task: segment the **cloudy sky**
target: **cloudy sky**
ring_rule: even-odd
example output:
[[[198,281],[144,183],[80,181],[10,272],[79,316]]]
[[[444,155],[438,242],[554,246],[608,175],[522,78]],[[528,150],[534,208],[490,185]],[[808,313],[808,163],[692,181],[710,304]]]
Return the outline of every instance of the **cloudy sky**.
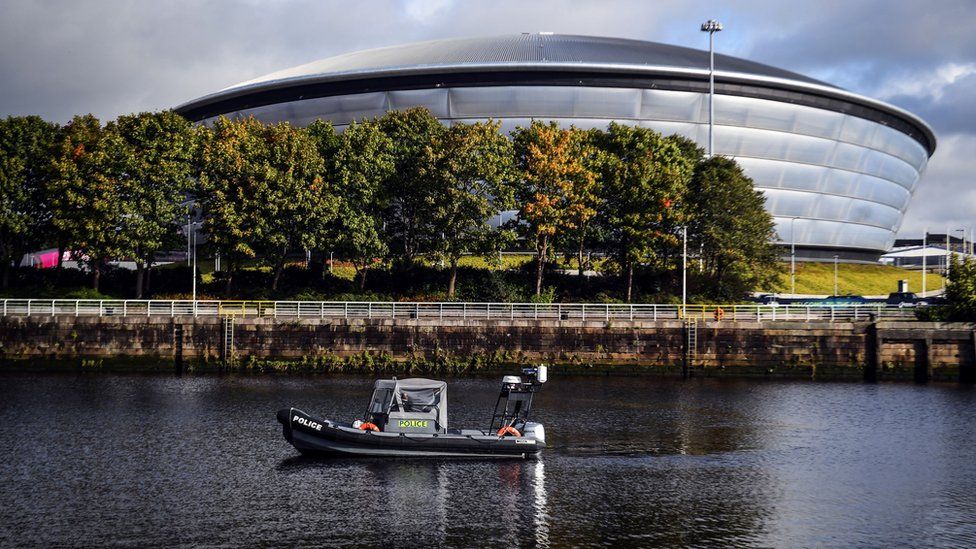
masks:
[[[0,115],[36,114],[61,123],[77,113],[91,112],[104,119],[128,112],[172,107],[190,99],[269,72],[348,51],[437,38],[537,31],[627,37],[707,49],[707,37],[696,28],[704,19],[719,19],[727,27],[717,38],[717,51],[793,70],[902,107],[920,115],[934,127],[940,142],[906,217],[901,235],[915,235],[925,226],[942,233],[945,226],[976,226],[976,2],[972,0],[938,0],[698,1],[420,0],[399,1],[255,0],[1,0],[0,5]]]

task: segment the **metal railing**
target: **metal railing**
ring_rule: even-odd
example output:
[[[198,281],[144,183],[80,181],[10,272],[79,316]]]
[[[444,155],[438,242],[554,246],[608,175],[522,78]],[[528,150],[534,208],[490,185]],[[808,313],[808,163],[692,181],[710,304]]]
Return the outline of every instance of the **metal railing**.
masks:
[[[877,304],[825,305],[687,305],[641,304],[560,303],[548,304],[522,303],[420,302],[330,302],[308,301],[122,300],[22,299],[1,299],[0,310],[2,316],[29,316],[170,317],[181,316],[214,317],[331,318],[474,320],[501,320],[644,321],[690,319],[737,321],[822,321],[915,320],[914,309]]]

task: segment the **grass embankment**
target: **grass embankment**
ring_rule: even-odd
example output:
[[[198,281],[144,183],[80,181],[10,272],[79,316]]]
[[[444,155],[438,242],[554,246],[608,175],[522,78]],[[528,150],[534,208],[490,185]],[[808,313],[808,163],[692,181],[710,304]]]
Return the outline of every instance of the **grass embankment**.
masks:
[[[899,280],[909,280],[909,291],[920,293],[922,289],[922,272],[912,271],[897,267],[880,265],[839,264],[837,269],[838,291],[841,295],[853,294],[858,295],[884,295],[897,291]],[[796,293],[801,294],[834,294],[834,263],[804,263],[796,263]],[[941,275],[929,272],[926,276],[926,286],[929,291],[941,288],[943,283]],[[789,264],[785,264],[782,292],[790,292]]]
[[[257,264],[248,265],[235,275],[234,299],[324,300],[341,301],[437,301],[446,299],[447,272],[426,260],[406,275],[379,265],[369,271],[366,290],[360,290],[354,279],[355,269],[347,262],[336,261],[332,273],[316,278],[299,263],[289,266],[283,275],[279,291],[270,291],[271,268]],[[532,256],[528,254],[505,254],[500,264],[472,256],[461,259],[457,299],[463,301],[522,302],[531,300],[534,277],[531,267]],[[8,291],[0,291],[0,297],[24,298],[113,299],[134,297],[134,272],[111,268],[103,274],[101,294],[85,287],[90,283],[90,274],[67,268],[60,275],[52,270],[22,270]],[[581,282],[570,263],[561,257],[555,267],[569,270],[570,274],[551,273],[546,277],[547,300],[567,302],[622,302],[622,283],[617,276],[590,277]],[[839,294],[885,295],[896,290],[899,279],[908,279],[910,292],[921,292],[921,273],[891,266],[850,264],[838,264]],[[185,263],[174,263],[153,270],[150,296],[156,299],[189,299],[191,274]],[[828,295],[834,293],[834,266],[832,262],[818,263],[797,263],[796,290],[798,294]],[[663,287],[651,294],[660,281],[635,279],[637,302],[667,302],[680,294],[680,286]],[[223,296],[224,283],[213,272],[212,262],[201,262],[197,296],[202,299],[228,298]],[[761,291],[786,293],[790,291],[789,263],[781,263],[778,287]],[[689,296],[691,302],[699,302],[702,281],[696,280],[694,268],[689,270]],[[930,291],[943,287],[942,276],[929,272],[926,286]],[[595,258],[594,265],[598,270],[604,267],[605,260]]]

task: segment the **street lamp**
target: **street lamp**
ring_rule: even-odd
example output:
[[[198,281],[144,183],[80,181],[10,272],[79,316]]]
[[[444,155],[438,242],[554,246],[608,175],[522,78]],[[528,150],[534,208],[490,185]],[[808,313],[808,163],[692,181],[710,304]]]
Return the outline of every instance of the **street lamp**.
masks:
[[[948,225],[946,226],[945,243],[946,245],[945,264],[943,271],[944,278],[943,279],[943,286],[944,288],[945,278],[949,276],[950,268],[950,263],[949,261],[951,252],[950,243],[950,229]]]
[[[834,263],[834,291],[833,295],[839,295],[838,286],[838,255],[833,255]]]
[[[922,243],[922,296],[923,298],[926,291],[926,282],[927,260],[927,237],[928,229],[926,226],[924,229]]]
[[[713,102],[714,96],[714,33],[722,30],[723,26],[720,22],[710,19],[701,25],[701,31],[709,33],[709,133],[708,154],[710,158],[713,154],[714,143],[713,132],[714,106]]]
[[[683,240],[683,253],[682,276],[682,317],[684,317],[686,313],[687,293],[687,226],[682,226]]]
[[[796,217],[792,217],[791,220],[791,295],[795,296],[796,292],[795,291],[795,225]]]
[[[961,252],[965,255],[965,243],[966,229],[963,227],[952,230],[952,232],[961,232],[961,242],[962,240],[961,248]],[[951,250],[947,257],[947,261],[951,260]],[[947,267],[948,269],[948,262]]]

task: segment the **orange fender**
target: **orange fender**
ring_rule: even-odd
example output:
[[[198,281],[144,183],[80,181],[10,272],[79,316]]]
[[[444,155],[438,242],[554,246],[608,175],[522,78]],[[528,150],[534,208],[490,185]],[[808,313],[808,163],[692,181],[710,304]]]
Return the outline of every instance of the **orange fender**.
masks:
[[[511,426],[505,426],[498,430],[497,436],[502,437],[507,435],[511,435],[517,437],[521,437],[522,435],[518,430]]]
[[[377,432],[381,431],[380,430],[374,423],[369,422],[365,422],[360,425],[359,428],[360,429],[365,431],[366,430]]]

